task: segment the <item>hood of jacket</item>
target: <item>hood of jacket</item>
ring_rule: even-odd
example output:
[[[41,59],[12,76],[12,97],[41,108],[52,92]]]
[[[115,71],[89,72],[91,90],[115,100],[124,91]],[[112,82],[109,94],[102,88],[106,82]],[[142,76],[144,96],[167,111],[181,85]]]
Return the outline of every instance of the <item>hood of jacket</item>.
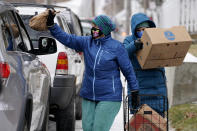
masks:
[[[134,15],[133,15],[131,19],[131,29],[132,35],[134,38],[135,40],[137,37],[135,31],[136,31],[136,27],[143,22],[148,22],[150,27],[156,27],[155,23],[146,16],[146,15],[142,13],[138,13]]]

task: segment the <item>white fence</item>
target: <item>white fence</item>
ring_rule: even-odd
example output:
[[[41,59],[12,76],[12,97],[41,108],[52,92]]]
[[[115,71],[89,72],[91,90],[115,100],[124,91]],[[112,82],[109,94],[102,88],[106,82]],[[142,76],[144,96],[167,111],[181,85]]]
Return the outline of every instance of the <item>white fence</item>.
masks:
[[[193,33],[197,33],[197,0],[166,0],[163,4],[161,8],[161,12],[156,12],[160,14],[160,19],[158,24],[162,27],[167,28],[174,26],[183,25],[187,28],[188,32]]]
[[[190,33],[196,32],[197,34],[197,0],[180,0],[180,25],[185,25],[187,29]]]

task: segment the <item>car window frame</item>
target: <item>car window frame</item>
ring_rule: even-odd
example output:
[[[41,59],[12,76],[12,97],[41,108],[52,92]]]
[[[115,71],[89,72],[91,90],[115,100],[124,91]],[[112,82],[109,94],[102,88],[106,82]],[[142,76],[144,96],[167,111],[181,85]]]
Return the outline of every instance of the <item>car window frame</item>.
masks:
[[[28,51],[29,53],[33,53],[34,50],[33,45],[29,35],[27,31],[26,28],[20,16],[17,12],[12,11],[13,15],[18,24],[20,25],[23,29],[24,30],[29,42],[29,41],[30,47],[31,48],[30,51]],[[23,36],[22,39],[24,43]],[[21,29],[19,28],[19,29]],[[18,26],[18,25],[17,25]],[[21,32],[20,32],[21,33]],[[21,34],[22,35],[22,34]],[[25,44],[26,44],[26,43]]]

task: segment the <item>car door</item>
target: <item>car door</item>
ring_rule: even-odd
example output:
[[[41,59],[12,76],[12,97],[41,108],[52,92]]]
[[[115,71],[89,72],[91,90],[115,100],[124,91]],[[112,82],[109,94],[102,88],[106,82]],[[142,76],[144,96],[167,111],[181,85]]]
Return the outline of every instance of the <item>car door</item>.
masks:
[[[20,117],[25,113],[22,112],[23,108],[24,96],[25,95],[23,91],[24,87],[25,87],[23,81],[22,76],[20,76],[20,71],[18,67],[19,64],[17,60],[10,56],[10,52],[5,50],[9,47],[10,42],[12,42],[9,36],[10,36],[9,31],[7,27],[10,27],[7,25],[5,25],[5,23],[2,19],[2,12],[0,15],[0,42],[1,40],[0,47],[0,64],[1,66],[0,71],[2,79],[1,80],[1,87],[2,85],[0,92],[0,130],[17,130],[18,122],[20,121]],[[3,74],[1,73],[4,72]]]
[[[69,67],[72,67],[71,71],[70,69],[70,74],[74,74],[75,75],[77,79],[76,80],[76,84],[77,86],[81,84],[82,82],[82,77],[83,73],[82,72],[84,67],[83,66],[83,57],[78,54],[80,53],[76,53],[78,52],[72,49],[67,49],[70,51],[68,52],[70,57],[69,62],[70,62]],[[65,16],[62,15],[61,18],[62,23],[64,30],[69,30],[69,28],[67,24]]]
[[[6,13],[2,16],[5,23],[5,24],[9,25],[9,29],[11,34],[13,43],[13,47],[11,51],[14,56],[19,58],[22,64],[21,64],[24,77],[29,88],[28,87],[27,91],[32,93],[33,97],[33,111],[31,128],[35,129],[40,125],[39,120],[44,118],[42,116],[45,111],[47,107],[48,98],[50,83],[50,78],[49,74],[43,65],[35,55],[30,52],[33,52],[33,47],[23,24],[18,14],[15,13],[10,11]],[[16,25],[14,30],[13,26],[14,25]],[[17,30],[18,34],[14,31],[15,30]]]
[[[77,73],[78,79],[78,83],[80,84],[82,83],[84,68],[84,61],[83,54],[82,52],[78,52],[78,50],[76,54],[77,60],[78,60],[76,64],[77,64],[78,68],[77,66],[78,70]],[[80,21],[80,20],[77,15],[72,12],[71,13],[71,20],[73,24],[73,28],[76,35],[81,36],[83,35],[82,27]]]
[[[28,52],[33,52],[33,47],[30,40],[24,25],[18,14],[16,14],[17,19],[18,17],[19,26],[24,44],[28,47],[31,47],[31,50],[30,48],[26,48],[28,49],[27,53],[23,53],[23,60],[27,61],[24,64],[26,65],[24,70],[29,69],[29,73],[26,75],[29,81],[28,80],[30,87],[30,92],[32,93],[33,97],[33,113],[32,117],[31,130],[39,130],[43,127],[41,127],[44,123],[42,122],[45,122],[45,118],[44,116],[48,114],[48,108],[49,96],[50,84],[51,84],[50,80],[51,80],[49,72],[46,66],[40,61],[38,57],[31,53]]]

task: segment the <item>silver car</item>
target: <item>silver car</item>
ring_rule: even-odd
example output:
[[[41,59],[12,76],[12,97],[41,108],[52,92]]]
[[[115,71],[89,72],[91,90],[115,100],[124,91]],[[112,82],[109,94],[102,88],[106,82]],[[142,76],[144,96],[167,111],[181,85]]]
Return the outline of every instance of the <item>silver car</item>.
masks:
[[[38,46],[34,48],[31,42],[24,25],[20,17],[14,7],[4,2],[0,1],[0,63],[0,78],[1,76],[0,85],[0,131],[10,131],[47,130],[48,112],[49,112],[48,105],[51,80],[49,72],[45,65],[40,61],[37,55],[51,54],[57,51],[56,43],[54,39],[46,37],[40,37],[39,39]]]

